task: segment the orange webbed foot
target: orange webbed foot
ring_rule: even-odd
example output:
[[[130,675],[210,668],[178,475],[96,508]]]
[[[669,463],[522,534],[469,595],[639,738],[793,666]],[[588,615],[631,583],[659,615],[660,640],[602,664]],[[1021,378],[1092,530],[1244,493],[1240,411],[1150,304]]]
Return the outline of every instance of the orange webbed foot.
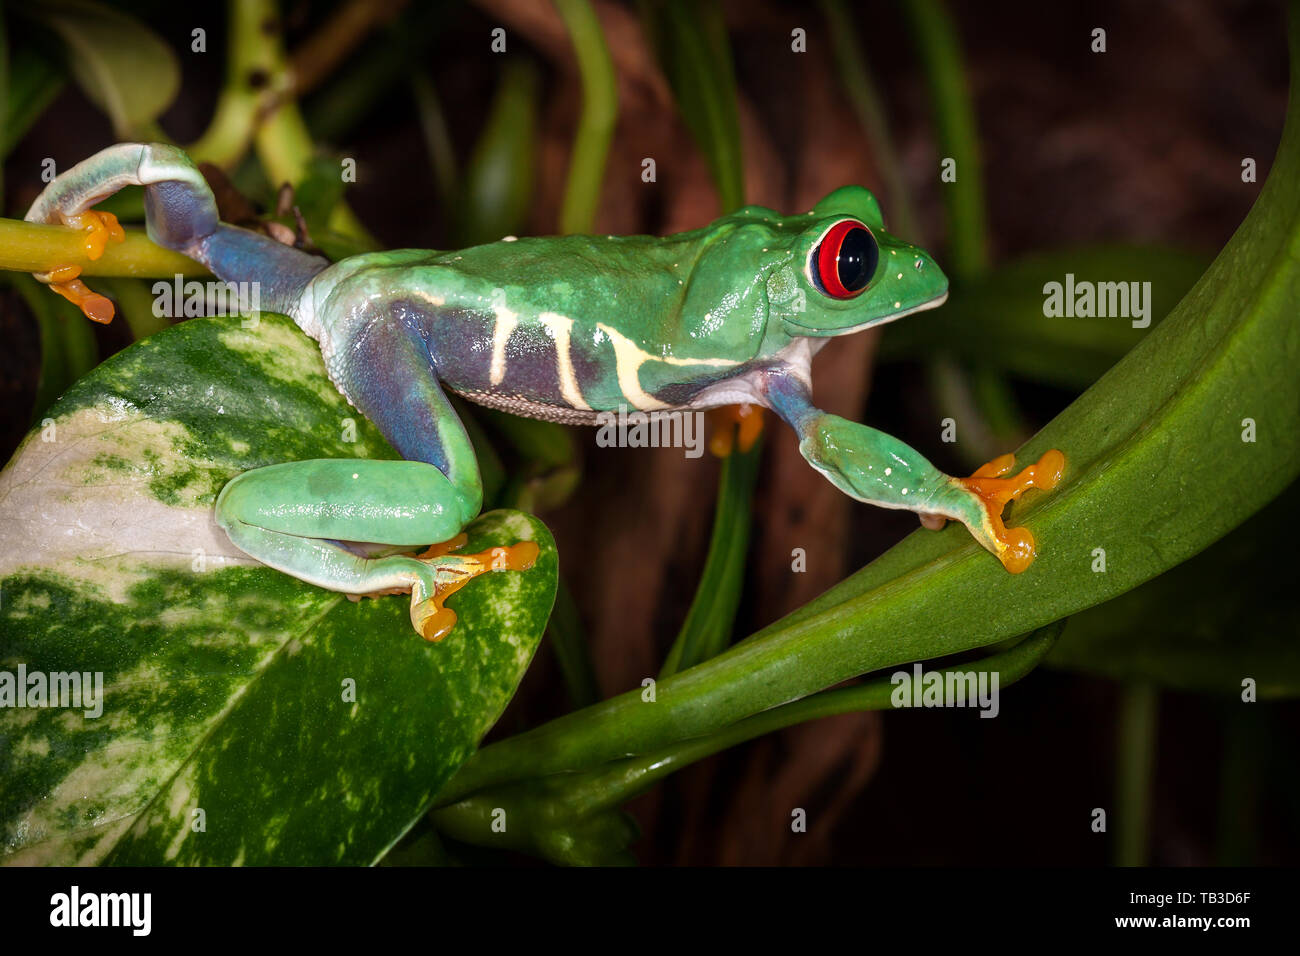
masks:
[[[763,431],[764,419],[761,406],[747,404],[721,406],[708,411],[711,427],[710,451],[717,457],[728,457],[737,446],[742,454],[751,449]]]
[[[425,596],[423,585],[413,588],[410,616],[413,627],[429,642],[438,642],[450,633],[458,620],[455,611],[445,606],[445,601],[475,577],[483,573],[509,570],[520,571],[532,568],[540,552],[536,542],[526,541],[506,546],[497,546],[475,554],[455,555],[449,553],[465,545],[468,536],[461,534],[447,542],[432,546],[420,559],[440,559],[437,569],[438,582],[432,594]]]
[[[48,283],[52,290],[77,306],[88,319],[103,324],[110,323],[115,314],[114,306],[108,298],[92,291],[79,278],[82,268],[76,264],[59,267],[37,276],[41,281]],[[83,247],[86,257],[91,260],[98,260],[102,255],[109,242],[122,242],[125,237],[124,231],[112,213],[88,210],[81,213],[63,217],[64,225],[87,232]]]
[[[84,230],[87,234],[83,244],[86,257],[92,260],[100,259],[109,241],[120,243],[125,239],[124,231],[114,214],[91,209],[78,214],[63,217],[64,224],[75,229]]]
[[[1012,454],[1002,455],[979,468],[968,478],[952,479],[960,486],[975,495],[984,506],[985,529],[991,537],[996,555],[1010,573],[1019,573],[1028,568],[1036,556],[1035,543],[1032,533],[1026,528],[1006,528],[1002,521],[1002,512],[1006,504],[1017,499],[1030,488],[1050,490],[1058,484],[1064,472],[1065,456],[1058,450],[1053,449],[1043,454],[1037,462],[1011,477],[1006,477],[1014,467],[1015,460]]]

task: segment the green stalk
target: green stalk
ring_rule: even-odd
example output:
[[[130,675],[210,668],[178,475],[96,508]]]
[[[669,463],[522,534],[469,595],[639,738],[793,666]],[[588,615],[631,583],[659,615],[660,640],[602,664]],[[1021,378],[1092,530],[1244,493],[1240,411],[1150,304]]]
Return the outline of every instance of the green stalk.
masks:
[[[660,680],[719,654],[730,643],[736,613],[740,602],[749,537],[753,491],[761,458],[761,441],[747,452],[733,451],[722,462],[714,521],[706,563],[685,621],[663,664]]]
[[[188,153],[196,162],[208,162],[228,170],[233,169],[251,144],[261,111],[266,103],[279,92],[266,83],[274,75],[283,77],[283,58],[279,53],[275,32],[264,29],[265,23],[278,21],[278,11],[273,0],[230,0],[226,77],[211,122],[199,139],[186,148]]]
[[[618,114],[617,87],[613,65],[597,16],[588,0],[554,0],[570,34],[581,74],[583,94],[582,112],[575,138],[568,179],[560,215],[559,229],[562,234],[588,233],[592,230],[599,201],[609,147]]]
[[[555,604],[547,626],[547,636],[554,652],[571,702],[576,709],[599,702],[600,694],[577,609],[571,592],[562,578],[558,582]]]
[[[1120,866],[1144,866],[1148,864],[1150,810],[1158,725],[1158,691],[1153,685],[1133,683],[1122,687],[1117,732],[1117,753],[1115,863]]]
[[[133,340],[142,340],[170,326],[171,322],[168,317],[155,315],[153,309],[155,301],[154,297],[144,282],[135,279],[119,278],[110,278],[103,282],[104,289],[117,301],[118,312],[130,328]]]
[[[439,98],[431,80],[423,72],[413,72],[410,78],[410,84],[416,107],[416,112],[436,184],[440,204],[445,211],[453,208],[456,184],[458,179],[458,166],[446,121],[446,117]]]
[[[683,118],[708,162],[724,213],[744,205],[745,195],[742,147],[734,72],[725,23],[717,2],[684,2],[680,0],[643,0],[644,18]]]
[[[922,239],[903,172],[903,166],[891,133],[884,105],[870,71],[857,43],[854,22],[842,0],[819,0],[826,19],[836,66],[846,93],[870,144],[886,190],[891,232],[919,243]]]
[[[124,242],[108,244],[102,256],[96,260],[87,259],[84,248],[84,233],[64,226],[31,223],[0,218],[0,269],[22,272],[44,272],[63,265],[80,265],[84,276],[102,276],[171,277],[178,273],[196,276],[209,274],[202,266],[182,254],[167,250],[153,243],[142,230],[127,229]]]
[[[692,5],[672,0],[645,6],[645,18],[683,118],[707,159],[724,212],[739,208],[744,203],[744,171],[741,151],[736,88],[728,39],[719,7],[714,3]],[[685,621],[666,658],[659,679],[667,678],[721,652],[731,641],[742,589],[749,537],[753,490],[761,453],[761,443],[747,452],[735,451],[722,462],[713,528],[704,568]]]
[[[211,127],[193,148],[193,157],[231,168],[243,154],[250,137],[272,187],[286,182],[299,187],[306,177],[315,148],[293,94],[294,84],[283,42],[278,11],[273,0],[234,0],[231,10],[231,41],[227,81]],[[335,232],[371,245],[377,245],[342,199],[331,212],[328,227]]]
[[[540,89],[537,70],[527,58],[515,57],[504,65],[483,127],[461,177],[454,205],[455,216],[451,236],[457,249],[499,240],[505,235],[516,235],[526,229],[529,209],[532,204],[537,165],[537,118]]]
[[[941,157],[955,159],[957,181],[942,183],[949,233],[948,258],[945,267],[958,282],[979,278],[988,272],[990,265],[987,219],[976,118],[956,28],[941,0],[909,0],[904,6],[929,83]],[[968,426],[995,439],[1013,440],[1023,429],[1021,416],[1008,382],[995,367],[976,366],[970,373],[954,366],[950,373],[966,380],[966,387],[974,400],[967,417]],[[1000,449],[988,449],[976,466],[1000,453]],[[962,445],[968,458],[975,450],[969,445]]]
[[[966,279],[982,274],[989,266],[986,214],[982,177],[982,168],[973,103],[965,79],[965,67],[954,24],[941,0],[908,0],[902,5],[929,82],[941,157],[956,160],[956,181],[942,184],[949,230],[948,253],[945,269],[953,278]]]
[[[617,838],[619,829],[608,818],[609,812],[639,795],[670,774],[707,757],[747,741],[800,723],[845,713],[892,709],[896,686],[891,674],[855,686],[828,691],[750,717],[714,734],[686,740],[647,754],[615,762],[585,773],[557,775],[519,785],[475,793],[455,803],[445,803],[430,814],[438,829],[465,841],[488,845],[500,843],[492,827],[494,816],[503,808],[516,831],[508,844],[514,848],[535,852],[561,863],[610,862],[610,836]],[[1064,626],[1063,621],[1046,625],[1007,650],[976,661],[938,669],[939,675],[954,671],[998,673],[999,691],[1032,671],[1050,649]]]

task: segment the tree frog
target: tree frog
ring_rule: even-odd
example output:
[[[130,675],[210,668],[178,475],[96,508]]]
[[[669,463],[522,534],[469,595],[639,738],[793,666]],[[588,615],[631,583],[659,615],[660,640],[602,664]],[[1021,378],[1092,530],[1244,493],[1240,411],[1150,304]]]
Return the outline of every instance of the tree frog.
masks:
[[[459,251],[403,250],[352,256],[334,264],[261,235],[219,222],[214,196],[194,163],[175,146],[133,143],[109,147],[54,179],[25,217],[84,229],[89,259],[123,234],[115,219],[90,207],[128,184],[144,186],[148,234],[156,243],[194,258],[224,281],[257,282],[263,307],[287,314],[319,344],[329,377],[346,399],[375,424],[405,461],[311,460],[255,468],[233,478],[215,500],[215,518],[236,546],[262,563],[321,587],[353,595],[409,592],[411,625],[427,640],[441,639],[456,621],[445,597],[480,572],[529,568],[537,548],[529,542],[472,555],[458,553],[460,529],[478,514],[483,499],[477,462],[446,392],[510,413],[564,423],[593,423],[602,410],[685,411],[741,405],[769,408],[796,431],[804,458],[848,496],[877,506],[916,512],[930,529],[955,518],[1013,574],[1026,569],[1036,554],[1029,530],[1003,527],[1002,508],[1029,488],[1051,489],[1061,477],[1065,458],[1055,449],[1013,476],[1014,456],[1003,455],[967,478],[949,477],[901,440],[820,410],[812,403],[811,359],[828,340],[942,305],[949,282],[926,251],[886,233],[879,204],[865,188],[839,188],[802,215],[785,216],[751,205],[698,230],[667,236],[577,236],[507,239]],[[99,321],[112,319],[112,303],[86,288],[75,264],[37,276]],[[425,553],[375,553],[377,546],[412,549],[433,544]]]

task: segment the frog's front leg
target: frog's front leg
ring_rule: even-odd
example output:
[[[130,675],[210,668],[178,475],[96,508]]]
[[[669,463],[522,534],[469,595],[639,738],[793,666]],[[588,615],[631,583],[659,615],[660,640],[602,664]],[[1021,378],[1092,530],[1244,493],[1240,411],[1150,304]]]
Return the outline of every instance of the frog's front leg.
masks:
[[[798,432],[800,452],[809,463],[849,496],[878,506],[917,512],[926,528],[941,528],[947,518],[961,521],[981,545],[998,557],[1007,570],[1016,574],[1026,569],[1035,557],[1035,541],[1027,527],[1005,528],[1001,517],[1004,506],[1030,488],[1053,489],[1063,474],[1065,458],[1054,449],[1013,477],[1005,477],[1014,466],[1014,455],[1005,455],[984,466],[968,479],[945,475],[911,447],[885,433],[822,411],[812,405],[807,385],[796,376],[777,371],[766,375],[763,392],[769,405]]]
[[[315,585],[353,595],[411,592],[411,625],[428,640],[439,640],[455,625],[455,613],[442,602],[477,574],[499,570],[522,570],[531,566],[538,553],[536,544],[528,541],[475,554],[455,554],[457,533],[480,511],[482,494],[477,465],[468,438],[440,386],[423,340],[409,319],[381,315],[360,323],[347,343],[346,358],[333,368],[341,389],[409,461],[332,459],[291,462],[254,469],[239,475],[224,487],[216,503],[217,520],[237,547],[263,563]],[[364,546],[415,547],[443,541],[423,554],[368,555]]]

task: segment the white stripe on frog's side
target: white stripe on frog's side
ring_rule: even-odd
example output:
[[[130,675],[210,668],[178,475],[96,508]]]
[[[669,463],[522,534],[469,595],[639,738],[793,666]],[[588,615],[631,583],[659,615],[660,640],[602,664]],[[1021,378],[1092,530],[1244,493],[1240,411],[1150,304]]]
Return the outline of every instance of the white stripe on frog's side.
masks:
[[[645,392],[640,383],[639,374],[640,367],[649,360],[675,366],[735,367],[743,363],[735,360],[717,358],[713,359],[692,359],[655,355],[640,348],[635,342],[603,323],[597,323],[596,329],[604,334],[614,348],[617,378],[620,390],[630,406],[642,412],[672,407]]]
[[[499,386],[503,381],[507,370],[506,348],[509,338],[519,324],[518,314],[503,305],[494,307],[493,342],[489,381],[491,386]]]
[[[537,319],[551,334],[556,352],[556,372],[562,397],[569,406],[575,409],[588,411],[592,408],[583,398],[572,362],[571,349],[571,332],[573,324],[572,318],[553,312],[542,312]]]

